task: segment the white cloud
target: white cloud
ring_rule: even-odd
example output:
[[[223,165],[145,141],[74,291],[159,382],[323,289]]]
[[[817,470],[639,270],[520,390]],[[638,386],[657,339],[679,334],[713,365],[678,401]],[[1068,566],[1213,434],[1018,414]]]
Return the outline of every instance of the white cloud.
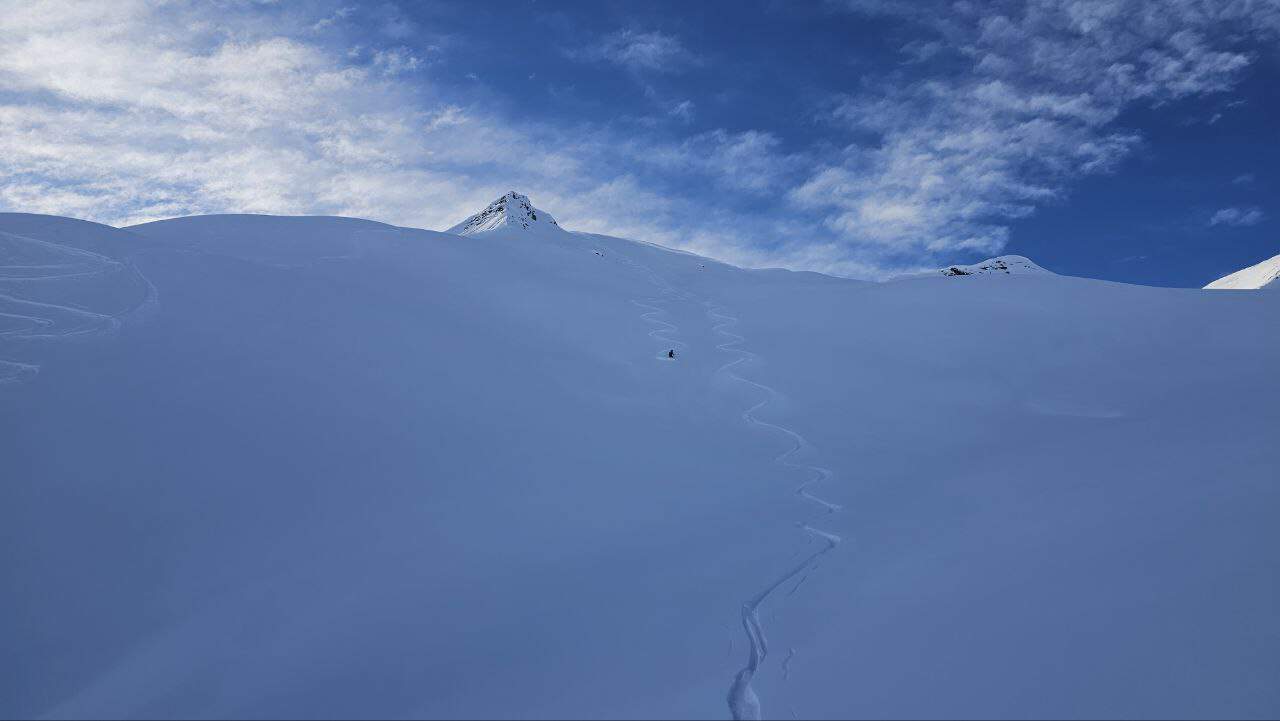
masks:
[[[670,116],[675,117],[687,123],[692,121],[694,114],[695,105],[693,101],[685,99],[672,106],[668,112]]]
[[[910,63],[919,63],[926,62],[936,56],[945,49],[943,44],[939,41],[935,40],[929,41],[913,40],[900,47],[899,51],[907,58],[905,62]]]
[[[310,28],[314,31],[321,31],[341,22],[352,16],[356,11],[355,6],[344,6],[336,9],[329,15],[315,22]]]
[[[904,3],[847,0],[839,6],[859,13],[913,16],[920,30],[934,33],[936,40],[913,42],[903,49],[911,55],[941,53],[940,43],[969,64],[952,63],[952,72],[929,79],[887,78],[878,86],[836,99],[830,117],[838,125],[875,139],[850,145],[789,193],[797,205],[823,214],[825,225],[850,247],[881,246],[881,256],[945,257],[958,251],[996,253],[1007,243],[1011,222],[1065,196],[1073,179],[1112,170],[1142,142],[1140,135],[1115,124],[1122,111],[1138,103],[1155,106],[1186,97],[1222,92],[1232,88],[1252,58],[1236,49],[1242,36],[1274,37],[1280,26],[1280,2],[1204,3],[1187,0],[1036,0],[987,4],[959,3],[920,14]]]
[[[523,189],[572,227],[714,249],[724,258],[772,264],[780,255],[742,250],[753,241],[731,210],[701,206],[696,198],[665,192],[653,173],[699,176],[727,188],[757,191],[779,181],[775,137],[760,133],[709,133],[684,141],[657,141],[588,125],[556,127],[505,121],[480,107],[461,105],[434,94],[428,73],[401,44],[352,51],[346,38],[316,39],[314,17],[282,20],[247,4],[212,18],[206,5],[177,3],[0,0],[0,208],[74,216],[120,225],[185,214],[228,212],[352,215],[419,227],[445,228],[511,187]],[[674,106],[677,116],[692,113],[691,102]],[[336,11],[319,9],[316,16],[331,19]],[[633,168],[649,173],[648,181],[631,173]],[[403,73],[417,68],[411,83]]]
[[[428,85],[403,83],[395,76],[422,66],[402,45],[369,52],[367,64],[339,49],[304,40],[315,21],[289,25],[246,5],[212,20],[199,3],[0,1],[0,201],[0,206],[16,210],[65,214],[118,224],[188,213],[239,212],[351,214],[425,227],[447,227],[510,180],[553,184],[555,175],[576,167],[573,160],[542,149],[543,141],[481,112],[473,112],[433,96]]]
[[[1254,226],[1265,220],[1265,216],[1261,209],[1256,207],[1241,208],[1231,207],[1218,210],[1212,215],[1208,223],[1211,226],[1225,225],[1237,227]]]
[[[395,47],[387,49],[375,51],[372,58],[373,65],[381,70],[385,75],[394,75],[420,70],[425,64],[423,60],[406,47]]]
[[[293,7],[267,3],[122,0],[0,0],[0,208],[69,215],[119,224],[207,211],[353,215],[418,227],[445,228],[510,188],[521,189],[571,227],[654,240],[750,265],[816,269],[861,276],[915,268],[963,250],[994,253],[1008,241],[1010,223],[1063,196],[1074,178],[1111,169],[1142,142],[1138,135],[1114,124],[1121,111],[1137,102],[1154,104],[1230,88],[1250,58],[1219,40],[1216,22],[1250,34],[1267,30],[1267,4],[1251,4],[1254,15],[1173,1],[1151,12],[1136,3],[1030,2],[1017,12],[981,14],[960,2],[946,12],[914,14],[918,22],[938,22],[917,54],[945,53],[948,61],[896,67],[948,75],[910,80],[897,76],[832,102],[826,119],[860,141],[843,147],[794,148],[782,137],[760,130],[712,130],[683,137],[636,131],[635,125],[541,124],[444,95],[433,86],[431,49],[408,50],[406,32],[429,33],[393,10],[360,10],[378,34],[345,38],[345,5]],[[701,61],[674,36],[626,30],[608,36],[588,52],[636,72],[674,72]],[[695,99],[657,101],[663,118],[692,120]],[[863,3],[861,8],[912,15],[912,3]]]
[[[658,168],[670,174],[694,174],[706,177],[721,188],[760,194],[772,192],[786,184],[790,176],[802,167],[804,161],[801,156],[781,153],[779,139],[770,133],[754,130],[732,133],[722,130],[714,130],[693,136],[677,143],[630,143],[619,148],[634,164]]]
[[[594,61],[606,61],[636,71],[677,72],[698,62],[698,58],[683,46],[679,38],[656,31],[641,32],[631,29],[623,29],[605,36],[588,47],[569,50],[566,55],[574,59]]]

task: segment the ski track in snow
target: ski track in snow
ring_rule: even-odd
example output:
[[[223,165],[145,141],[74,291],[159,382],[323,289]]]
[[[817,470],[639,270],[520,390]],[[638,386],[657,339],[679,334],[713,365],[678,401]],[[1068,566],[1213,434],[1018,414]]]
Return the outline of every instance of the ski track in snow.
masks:
[[[624,256],[618,256],[622,263],[645,274],[649,282],[657,286],[661,297],[652,297],[631,300],[632,304],[645,310],[640,317],[646,322],[662,326],[652,330],[647,334],[655,340],[662,342],[666,347],[661,349],[657,357],[661,360],[668,360],[667,350],[677,349],[682,350],[689,348],[687,343],[668,336],[680,332],[677,326],[659,317],[668,314],[667,309],[654,305],[665,303],[672,299],[681,300],[690,300],[690,295],[677,290],[649,268]]]
[[[14,383],[18,383],[28,380],[38,372],[39,367],[35,365],[11,361],[0,360],[0,385]]]
[[[821,547],[778,576],[743,604],[741,614],[743,627],[749,642],[748,662],[735,676],[727,694],[729,708],[735,719],[760,719],[762,712],[761,702],[751,683],[768,654],[768,643],[759,614],[760,607],[777,589],[793,579],[800,578],[787,595],[793,595],[822,557],[836,548],[842,539],[837,535],[802,522],[796,525],[812,538],[821,542]],[[796,489],[797,495],[821,507],[825,516],[843,509],[817,496],[809,489],[833,477],[833,472],[826,468],[794,461],[793,457],[812,448],[802,435],[786,427],[759,419],[755,414],[780,395],[772,387],[740,376],[733,369],[758,357],[755,353],[737,346],[745,342],[745,337],[727,330],[739,322],[738,318],[726,314],[724,307],[707,301],[707,315],[720,322],[711,330],[728,339],[715,347],[720,351],[736,353],[739,357],[721,366],[716,372],[761,391],[766,397],[741,413],[743,420],[750,424],[769,429],[786,437],[791,443],[791,447],[776,457],[774,462],[785,467],[805,471],[811,476]],[[784,678],[789,675],[790,654],[784,665]]]
[[[734,677],[726,698],[734,719],[761,719],[761,702],[752,685],[753,679],[768,655],[768,643],[759,614],[760,606],[779,588],[798,577],[786,595],[793,595],[817,567],[821,558],[836,548],[842,541],[840,536],[814,527],[808,522],[800,522],[796,525],[813,540],[821,541],[821,547],[784,571],[742,605],[741,622],[749,643],[748,662]],[[781,395],[773,387],[739,376],[733,369],[758,358],[757,354],[739,347],[746,338],[727,329],[739,323],[738,318],[726,314],[725,308],[710,301],[702,301],[709,318],[719,321],[711,330],[727,339],[715,346],[717,350],[736,354],[740,357],[723,364],[714,372],[761,391],[765,397],[741,413],[741,418],[747,423],[779,433],[790,441],[791,447],[775,457],[773,463],[806,472],[811,476],[795,489],[796,495],[820,507],[824,516],[839,512],[843,508],[816,495],[810,489],[831,479],[835,474],[828,468],[795,461],[794,457],[813,448],[801,434],[784,426],[759,419],[755,414]],[[653,303],[663,303],[670,299],[693,300],[692,295],[677,290],[649,268],[622,256],[622,262],[644,273],[665,298],[650,298],[630,301],[646,311],[640,315],[647,322],[663,326],[650,331],[649,336],[666,344],[671,348],[687,348],[686,344],[668,336],[678,332],[677,326],[658,317],[668,312]],[[782,672],[784,680],[790,676],[790,662],[797,650],[792,648],[783,663]],[[666,360],[664,349],[659,357]]]
[[[658,317],[667,313],[667,311],[652,304],[664,302],[664,299],[651,298],[643,301],[639,300],[631,300],[632,304],[648,310],[640,316],[645,321],[663,326],[648,332],[649,337],[662,342],[667,345],[667,349],[686,349],[688,345],[677,339],[668,337],[667,334],[673,334],[678,332],[677,326]],[[660,352],[660,359],[667,360],[666,349]]]
[[[21,341],[65,340],[88,336],[109,335],[117,332],[126,318],[139,316],[157,303],[158,293],[154,285],[130,262],[117,260],[89,251],[10,233],[0,233],[7,241],[34,246],[40,250],[72,259],[71,263],[20,264],[0,265],[0,296],[0,319],[16,320],[18,325],[0,331],[0,338]],[[145,296],[136,306],[118,314],[107,314],[74,305],[38,301],[11,294],[10,288],[30,283],[68,282],[126,272],[145,287]],[[36,375],[41,367],[36,364],[0,359],[0,385],[25,381]]]
[[[785,680],[789,679],[790,673],[790,664],[796,654],[796,649],[793,647],[788,650],[787,656],[782,660],[782,669],[783,679]]]

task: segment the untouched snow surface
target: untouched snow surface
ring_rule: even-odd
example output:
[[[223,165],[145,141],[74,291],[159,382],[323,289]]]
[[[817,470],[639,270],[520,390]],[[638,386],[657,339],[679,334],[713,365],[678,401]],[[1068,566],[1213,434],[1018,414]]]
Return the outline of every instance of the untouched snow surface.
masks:
[[[0,597],[0,717],[707,717],[904,717],[1275,716],[1280,713],[1280,443],[1280,333],[1280,296],[1146,288],[1044,274],[1010,274],[1003,283],[942,282],[929,277],[879,285],[784,271],[747,271],[644,243],[564,231],[539,221],[462,236],[341,218],[191,217],[122,230],[56,217],[0,214],[0,520],[5,591]]]
[[[1280,254],[1271,258],[1221,278],[1206,285],[1205,289],[1221,290],[1226,289],[1245,289],[1280,288],[1276,281],[1280,276]]]

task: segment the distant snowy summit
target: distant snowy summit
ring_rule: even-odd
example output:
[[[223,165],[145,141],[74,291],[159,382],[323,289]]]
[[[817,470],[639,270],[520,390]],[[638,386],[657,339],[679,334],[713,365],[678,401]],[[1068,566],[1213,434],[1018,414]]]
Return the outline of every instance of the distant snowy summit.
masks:
[[[995,275],[1001,274],[1008,275],[1052,275],[1051,272],[1041,267],[1026,257],[1015,255],[1007,255],[989,259],[972,265],[955,265],[940,269],[936,271],[944,276]]]
[[[528,197],[514,191],[510,191],[491,203],[482,211],[469,217],[460,223],[450,228],[447,232],[463,235],[472,235],[483,232],[504,229],[518,229],[527,230],[540,227],[549,228],[559,228],[554,218],[548,213],[533,206]]]
[[[1256,289],[1268,288],[1280,290],[1280,283],[1276,282],[1280,275],[1280,254],[1273,257],[1209,283],[1204,289],[1233,290]]]

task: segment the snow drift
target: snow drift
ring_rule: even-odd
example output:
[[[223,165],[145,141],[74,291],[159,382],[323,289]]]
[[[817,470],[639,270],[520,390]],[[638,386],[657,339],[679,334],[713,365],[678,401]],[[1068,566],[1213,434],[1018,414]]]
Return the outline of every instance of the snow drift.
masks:
[[[1074,716],[1268,717],[1280,712],[1280,530],[1280,443],[1280,342],[1276,294],[1222,294],[1131,286],[1031,272],[975,283],[923,278],[876,285],[806,273],[744,270],[646,243],[564,231],[516,193],[445,234],[338,217],[196,216],[123,229],[46,216],[0,214],[0,354],[8,382],[0,386],[0,561],[7,587],[0,599],[0,716],[525,717],[768,717]]]

